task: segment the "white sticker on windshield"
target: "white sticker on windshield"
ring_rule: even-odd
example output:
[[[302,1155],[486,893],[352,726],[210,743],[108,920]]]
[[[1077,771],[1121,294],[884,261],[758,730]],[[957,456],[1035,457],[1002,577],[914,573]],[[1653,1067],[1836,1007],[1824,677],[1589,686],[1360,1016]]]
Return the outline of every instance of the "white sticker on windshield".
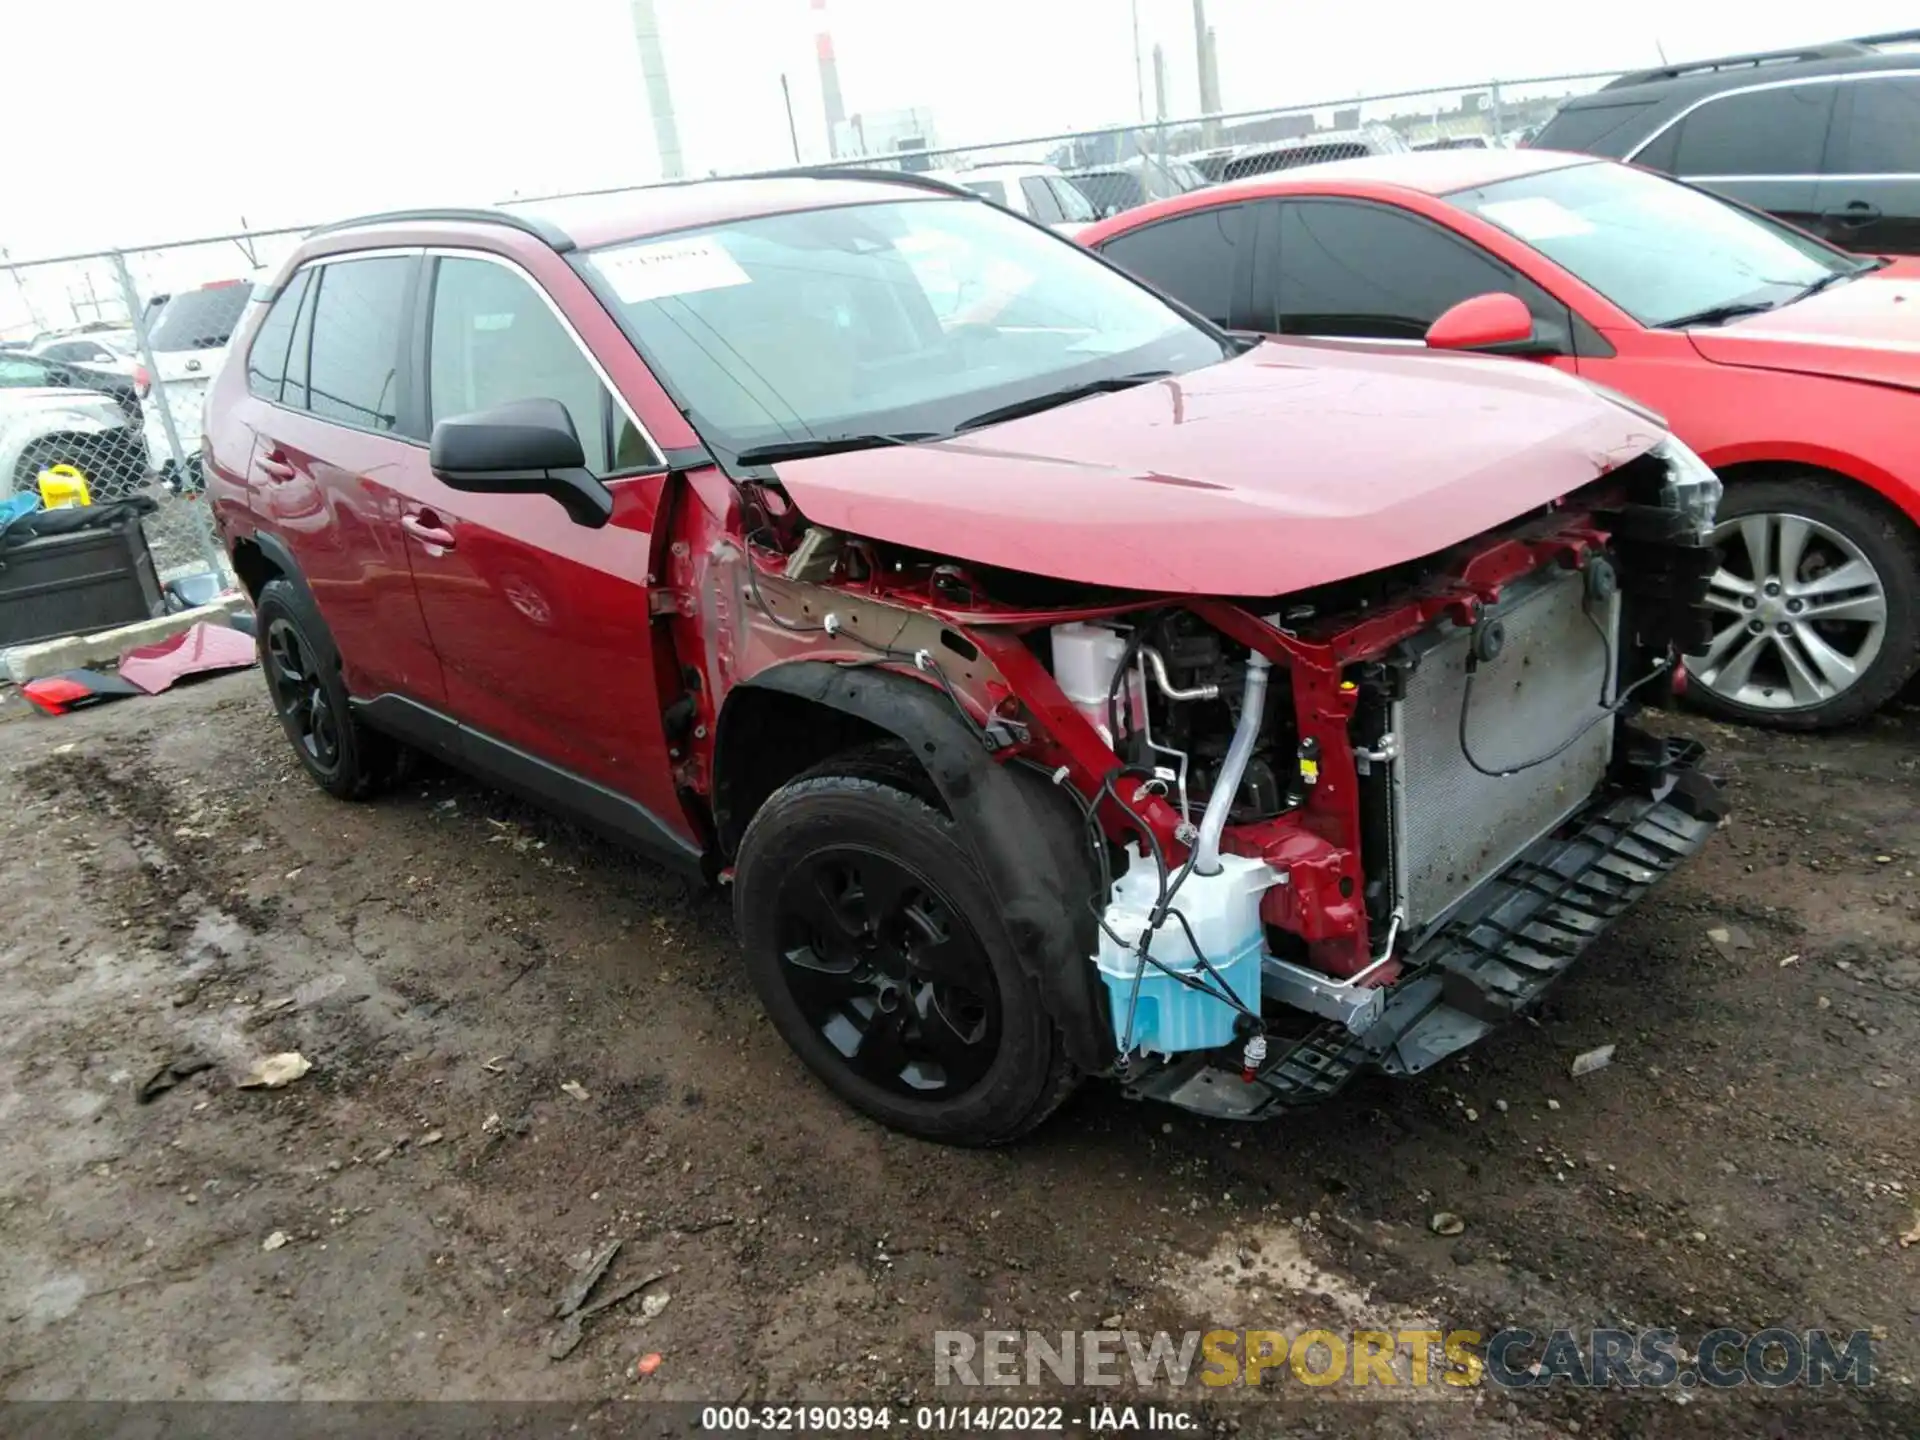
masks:
[[[1595,225],[1550,198],[1532,197],[1479,205],[1478,211],[1485,218],[1527,241],[1540,241],[1594,233]]]
[[[703,238],[664,242],[621,249],[595,257],[594,262],[623,303],[635,303],[747,284],[752,280],[731,255],[714,240]]]

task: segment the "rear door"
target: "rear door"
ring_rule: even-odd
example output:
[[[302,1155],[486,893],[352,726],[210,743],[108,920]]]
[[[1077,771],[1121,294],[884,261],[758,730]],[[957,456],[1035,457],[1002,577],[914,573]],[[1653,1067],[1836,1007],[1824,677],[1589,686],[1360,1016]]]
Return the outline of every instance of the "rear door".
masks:
[[[400,478],[426,464],[425,431],[409,408],[408,322],[419,255],[385,253],[328,260],[297,272],[257,331],[246,360],[248,388],[257,401],[248,496],[261,528],[288,545],[339,649],[348,690],[361,699],[394,693],[428,706],[443,706],[446,692],[415,593],[401,528]]]
[[[1821,217],[1821,177],[1840,84],[1826,77],[1817,81],[1775,83],[1713,95],[1682,115],[1628,158],[1768,212],[1816,234],[1828,234]]]
[[[1266,310],[1257,315],[1249,310],[1255,203],[1213,206],[1187,212],[1115,236],[1099,247],[1103,256],[1139,280],[1227,329],[1268,330]]]
[[[1819,192],[1823,233],[1836,244],[1862,252],[1920,255],[1920,70],[1859,76],[1840,86],[1828,172]]]
[[[468,726],[522,753],[508,763],[524,773],[527,758],[635,801],[665,830],[686,840],[692,833],[673,785],[655,663],[648,583],[668,471],[635,413],[615,396],[603,373],[545,289],[518,264],[487,252],[450,250],[431,255],[415,324],[426,359],[421,375],[427,423],[531,397],[558,400],[568,409],[592,473],[606,482],[616,501],[611,521],[599,530],[576,524],[546,495],[463,493],[440,482],[418,453],[410,456],[401,479],[407,553],[431,638],[444,669],[449,708]]]

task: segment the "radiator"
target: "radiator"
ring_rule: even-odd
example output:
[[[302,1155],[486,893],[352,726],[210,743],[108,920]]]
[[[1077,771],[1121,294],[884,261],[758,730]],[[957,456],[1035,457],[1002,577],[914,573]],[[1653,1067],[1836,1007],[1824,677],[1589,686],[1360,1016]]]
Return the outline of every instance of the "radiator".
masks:
[[[1409,933],[1416,936],[1442,920],[1454,907],[1580,806],[1602,782],[1611,756],[1614,724],[1595,720],[1611,697],[1610,654],[1618,628],[1618,598],[1588,603],[1583,573],[1553,568],[1511,586],[1495,611],[1505,626],[1505,645],[1494,659],[1479,663],[1469,696],[1466,690],[1471,631],[1445,624],[1415,643],[1418,659],[1390,716],[1399,754],[1393,763],[1391,809],[1395,899]],[[1591,724],[1561,755],[1502,779],[1479,772],[1467,757],[1491,771],[1541,758]],[[1462,701],[1467,701],[1464,750],[1461,741]]]

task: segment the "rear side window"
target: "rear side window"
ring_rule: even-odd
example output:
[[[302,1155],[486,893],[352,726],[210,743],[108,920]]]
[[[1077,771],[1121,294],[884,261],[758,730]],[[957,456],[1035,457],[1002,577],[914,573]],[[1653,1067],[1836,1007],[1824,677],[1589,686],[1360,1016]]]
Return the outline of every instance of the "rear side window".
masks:
[[[293,277],[274,301],[256,333],[249,351],[247,378],[249,391],[258,397],[277,403],[282,401],[290,345],[297,317],[310,280],[311,272],[303,269]]]
[[[1529,143],[1529,147],[1589,153],[1617,157],[1626,154],[1641,135],[1643,119],[1653,107],[1652,102],[1642,102],[1585,106],[1563,109],[1553,116],[1539,134]]]
[[[1920,77],[1891,77],[1852,81],[1848,87],[1852,107],[1846,142],[1838,164],[1839,173],[1854,175],[1883,174],[1920,175]]]
[[[374,431],[393,431],[398,418],[398,363],[408,283],[414,262],[406,257],[395,256],[333,262],[320,269],[310,342],[307,408],[317,415]]]
[[[250,293],[248,286],[236,282],[175,294],[163,307],[149,335],[150,348],[156,352],[176,352],[220,348],[228,343],[244,312]]]
[[[1808,175],[1820,172],[1837,90],[1833,83],[1788,86],[1728,95],[1709,100],[1680,121],[1674,161],[1675,172],[1683,177]]]
[[[1245,206],[1227,206],[1175,217],[1114,238],[1101,247],[1105,257],[1154,288],[1185,303],[1191,309],[1223,326],[1231,323],[1239,253],[1248,222]]]
[[[439,261],[434,284],[429,367],[429,408],[433,422],[518,400],[541,398],[557,400],[566,407],[582,444],[588,468],[601,477],[658,463],[649,445],[617,405],[577,344],[540,295],[521,275],[490,261],[448,258]],[[609,432],[609,420],[618,420],[617,431]]]

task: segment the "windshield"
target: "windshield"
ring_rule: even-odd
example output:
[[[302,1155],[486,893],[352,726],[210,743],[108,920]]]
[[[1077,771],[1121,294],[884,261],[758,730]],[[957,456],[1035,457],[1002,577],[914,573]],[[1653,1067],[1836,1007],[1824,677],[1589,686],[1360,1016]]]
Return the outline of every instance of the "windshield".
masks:
[[[732,455],[761,446],[848,436],[950,434],[971,418],[1059,391],[1148,373],[1181,373],[1223,360],[1233,348],[1143,288],[1074,245],[984,203],[932,199],[848,206],[760,217],[607,248],[590,256],[625,330],[711,449]]]
[[[238,282],[230,282],[176,294],[165,304],[149,334],[149,345],[154,352],[175,352],[219,347],[227,344],[245,309],[251,293],[249,287]]]
[[[1867,267],[1863,262],[1776,223],[1671,180],[1622,165],[1593,163],[1542,172],[1452,194],[1449,199],[1537,249],[1647,326],[1657,327],[1731,306],[1767,308],[1793,300],[1818,281]]]

